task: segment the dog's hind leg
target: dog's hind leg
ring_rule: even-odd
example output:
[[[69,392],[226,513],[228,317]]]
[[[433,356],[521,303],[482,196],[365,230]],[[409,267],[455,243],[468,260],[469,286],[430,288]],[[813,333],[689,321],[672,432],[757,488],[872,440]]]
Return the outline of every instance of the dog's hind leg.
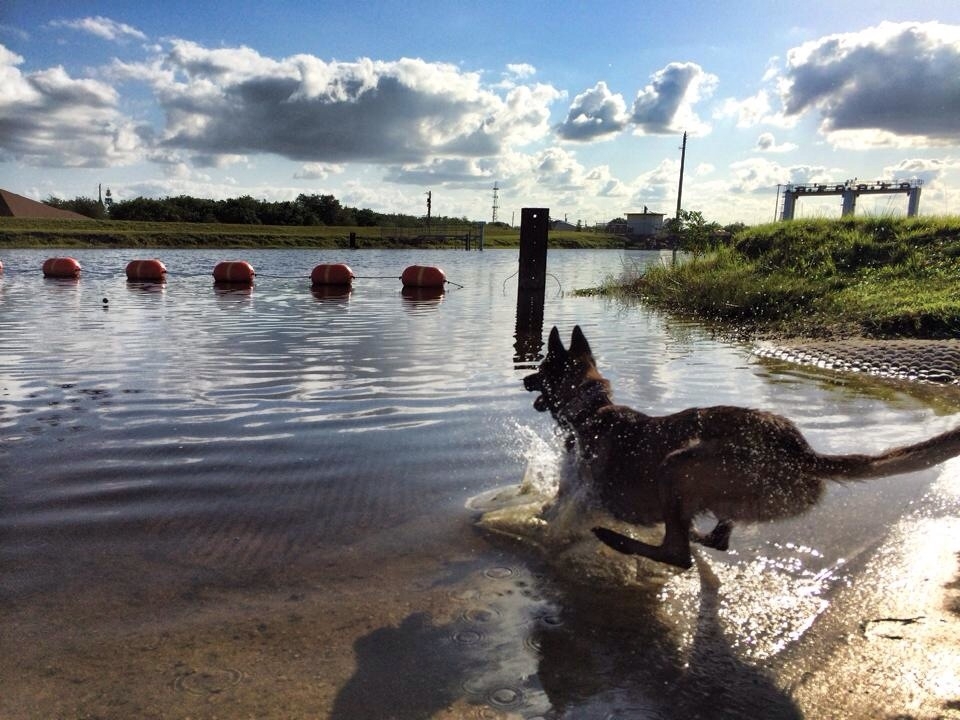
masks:
[[[691,540],[706,547],[722,551],[727,551],[729,547],[729,540],[734,525],[733,521],[721,519],[717,523],[711,532],[705,535],[695,531],[691,531]]]

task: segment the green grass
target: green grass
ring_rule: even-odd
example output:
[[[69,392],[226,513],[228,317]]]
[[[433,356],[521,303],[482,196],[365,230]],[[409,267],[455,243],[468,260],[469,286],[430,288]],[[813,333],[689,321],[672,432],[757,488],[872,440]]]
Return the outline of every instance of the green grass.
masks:
[[[46,247],[73,248],[89,247],[122,248],[292,248],[300,247],[323,248],[348,247],[351,232],[355,232],[359,248],[402,248],[406,247],[463,248],[462,241],[388,239],[392,229],[373,227],[230,225],[225,224],[142,222],[107,220],[99,221],[8,218],[0,216],[0,249]],[[561,231],[550,234],[550,246],[558,248],[623,248],[623,239],[618,236],[587,232]],[[500,227],[487,227],[485,233],[485,248],[519,247],[519,230]]]
[[[604,287],[603,292],[636,296],[673,313],[695,317],[754,332],[770,332],[792,335],[827,336],[856,334],[869,336],[960,337],[960,218],[950,217],[904,219],[888,218],[857,218],[837,220],[802,220],[751,227],[737,235],[730,244],[701,257],[690,258],[675,265],[651,268],[641,275],[628,273]]]

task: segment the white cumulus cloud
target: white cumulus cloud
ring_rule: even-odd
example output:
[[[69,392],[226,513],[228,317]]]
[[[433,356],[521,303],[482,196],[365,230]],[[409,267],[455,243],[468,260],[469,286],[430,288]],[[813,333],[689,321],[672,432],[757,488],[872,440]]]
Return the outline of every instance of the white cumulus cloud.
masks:
[[[766,132],[759,135],[756,145],[756,149],[761,152],[770,153],[782,153],[791,151],[797,149],[798,145],[788,142],[777,144],[775,136],[771,132]]]
[[[24,59],[0,45],[0,132],[0,153],[5,158],[12,158],[30,165],[44,166],[95,167],[131,162],[136,159],[142,142],[139,129],[117,109],[118,95],[114,88],[98,80],[73,78],[60,66],[23,74],[19,68]]]
[[[141,31],[125,23],[118,22],[101,16],[87,17],[71,20],[59,20],[51,22],[52,27],[63,27],[85,32],[109,41],[121,41],[129,39],[146,40],[147,36]]]
[[[345,170],[345,166],[341,164],[317,163],[304,163],[294,174],[294,179],[325,179],[331,175],[336,174],[342,174]]]
[[[698,64],[690,62],[674,62],[653,74],[650,83],[639,92],[633,104],[631,119],[641,134],[674,134],[685,130],[698,136],[710,132],[710,126],[701,120],[694,111],[694,106],[702,99],[710,95],[718,82],[717,76],[706,72]]]
[[[561,95],[546,84],[516,85],[502,94],[482,85],[479,73],[466,72],[454,65],[409,58],[389,62],[364,58],[351,62],[325,61],[307,54],[274,60],[245,47],[208,49],[192,42],[176,41],[160,63],[114,67],[115,74],[139,75],[153,83],[154,92],[166,114],[162,145],[204,154],[273,154],[298,161],[336,164],[353,161],[390,164],[425,163],[436,157],[483,157],[542,138],[549,133],[549,105]]]
[[[817,112],[821,119],[821,130],[828,138],[839,133],[838,143],[845,147],[889,145],[911,146],[960,141],[960,26],[928,23],[884,23],[858,32],[830,35],[789,50],[780,84],[785,115],[795,116],[808,112]]]
[[[557,134],[565,140],[586,141],[613,137],[625,128],[629,120],[624,98],[619,94],[610,92],[605,82],[600,81],[592,88],[576,96],[570,108],[566,119],[556,129]]]

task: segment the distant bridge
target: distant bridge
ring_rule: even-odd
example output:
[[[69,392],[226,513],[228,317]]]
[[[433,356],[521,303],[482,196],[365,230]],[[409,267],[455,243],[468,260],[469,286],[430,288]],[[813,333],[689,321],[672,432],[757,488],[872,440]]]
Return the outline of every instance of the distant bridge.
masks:
[[[908,195],[908,204],[907,217],[915,217],[918,213],[922,180],[917,180],[892,182],[884,181],[862,182],[852,180],[839,184],[822,183],[812,184],[789,184],[783,187],[783,198],[779,216],[779,220],[793,220],[797,201],[803,197],[814,197],[828,195],[842,195],[842,217],[854,215],[857,199],[860,195],[901,193]]]

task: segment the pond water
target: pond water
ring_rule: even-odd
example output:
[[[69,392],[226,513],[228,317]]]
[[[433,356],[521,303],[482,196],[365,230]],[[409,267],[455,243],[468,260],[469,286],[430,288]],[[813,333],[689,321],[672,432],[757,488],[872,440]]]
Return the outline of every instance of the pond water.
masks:
[[[170,275],[165,285],[127,284],[122,268],[151,252],[71,251],[84,267],[80,281],[43,280],[39,267],[50,251],[4,251],[0,296],[0,717],[490,718],[800,717],[801,709],[788,687],[830,651],[837,608],[903,517],[945,514],[933,492],[940,470],[831,488],[823,504],[799,519],[735,529],[731,554],[704,551],[702,568],[648,582],[626,561],[602,550],[567,517],[562,543],[523,529],[542,525],[522,506],[479,529],[478,518],[526,477],[536,496],[548,497],[569,467],[548,415],[536,413],[521,384],[551,326],[582,327],[620,402],[659,415],[696,405],[737,404],[772,410],[794,419],[817,450],[868,453],[925,437],[955,425],[960,399],[943,391],[813,371],[755,357],[748,346],[721,341],[696,324],[671,321],[642,306],[571,295],[631,266],[669,261],[669,255],[639,252],[551,251],[543,320],[517,335],[516,251],[161,251]],[[406,295],[396,277],[409,264],[440,265],[453,282],[442,295]],[[313,293],[308,280],[313,264],[347,261],[359,277],[350,293]],[[248,259],[259,273],[252,289],[214,288],[211,268],[224,259]]]

